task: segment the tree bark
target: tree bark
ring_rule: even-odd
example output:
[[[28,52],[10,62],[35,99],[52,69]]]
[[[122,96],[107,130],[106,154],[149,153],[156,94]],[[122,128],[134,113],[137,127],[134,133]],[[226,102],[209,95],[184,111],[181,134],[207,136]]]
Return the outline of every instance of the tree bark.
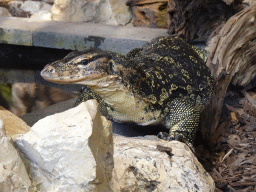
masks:
[[[216,36],[212,38],[207,47],[208,56],[207,65],[210,69],[217,83],[215,91],[213,94],[212,100],[209,107],[202,116],[202,133],[204,138],[207,139],[211,147],[215,146],[218,137],[220,136],[221,130],[218,130],[222,127],[219,122],[225,96],[228,87],[230,83],[248,89],[252,88],[251,81],[256,77],[256,4],[243,10],[231,17]]]
[[[194,41],[199,42],[203,41],[206,42],[212,31],[220,25],[225,22],[233,15],[238,12],[238,9],[241,8],[242,3],[240,2],[243,0],[217,0],[213,1],[209,0],[169,0],[167,11],[167,20],[169,28],[168,29],[168,34],[180,36],[188,41]]]

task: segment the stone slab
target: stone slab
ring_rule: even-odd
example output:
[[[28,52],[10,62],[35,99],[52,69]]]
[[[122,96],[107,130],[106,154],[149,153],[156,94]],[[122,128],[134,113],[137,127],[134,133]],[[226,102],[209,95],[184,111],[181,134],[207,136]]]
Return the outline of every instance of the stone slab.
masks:
[[[124,54],[135,48],[139,47],[154,38],[160,36],[167,36],[167,31],[164,29],[160,29],[120,26],[105,25],[90,23],[73,23],[54,21],[35,21],[27,18],[7,17],[0,17],[0,43],[14,44],[18,45],[35,46],[52,48],[76,50],[81,50],[91,48],[100,48],[100,49],[112,51]]]
[[[57,25],[58,22],[46,21],[42,21],[38,22],[32,21],[26,18],[10,17],[0,17],[0,43],[2,43],[20,45],[32,46],[33,44],[33,33],[36,29],[45,28],[46,26],[51,27],[49,26]]]

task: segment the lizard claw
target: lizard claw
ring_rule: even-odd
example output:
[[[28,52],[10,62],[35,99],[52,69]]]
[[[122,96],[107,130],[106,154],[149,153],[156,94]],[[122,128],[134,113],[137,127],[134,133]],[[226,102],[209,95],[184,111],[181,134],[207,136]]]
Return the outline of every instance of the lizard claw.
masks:
[[[157,137],[164,140],[169,141],[175,140],[179,141],[184,142],[182,136],[178,134],[171,135],[165,132],[162,132],[158,133]]]
[[[175,134],[171,135],[165,132],[159,132],[157,135],[158,138],[168,141],[170,141],[174,140],[179,141],[184,143],[190,148],[193,153],[195,153],[195,150],[192,144],[191,143],[184,140],[182,135],[178,134]]]

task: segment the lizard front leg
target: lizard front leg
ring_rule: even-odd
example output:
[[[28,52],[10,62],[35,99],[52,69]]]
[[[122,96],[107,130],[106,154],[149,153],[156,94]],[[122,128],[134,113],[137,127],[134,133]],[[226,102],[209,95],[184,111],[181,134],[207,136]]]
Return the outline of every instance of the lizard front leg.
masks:
[[[99,104],[99,108],[101,115],[108,117],[108,108],[110,108],[108,104],[96,93],[92,91],[89,87],[85,86],[82,89],[81,94],[78,98],[75,103],[75,106],[77,106],[83,102],[84,102],[91,99],[96,99]],[[109,119],[111,119],[110,117]]]
[[[169,112],[166,117],[164,122],[165,126],[165,127],[169,129],[169,134],[163,133],[159,133],[158,136],[159,137],[166,140],[177,140],[181,141],[185,143],[193,150],[193,145],[199,122],[200,113],[197,111],[190,105],[186,102],[178,99],[174,100],[170,103],[170,105]]]

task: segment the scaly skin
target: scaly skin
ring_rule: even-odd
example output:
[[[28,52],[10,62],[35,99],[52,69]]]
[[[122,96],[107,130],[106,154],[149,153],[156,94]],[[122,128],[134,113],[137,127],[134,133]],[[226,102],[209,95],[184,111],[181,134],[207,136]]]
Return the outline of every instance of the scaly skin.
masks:
[[[109,119],[119,122],[134,122],[141,125],[160,124],[164,124],[170,131],[168,136],[160,133],[160,137],[170,140],[176,139],[181,140],[191,146],[194,140],[199,121],[200,114],[208,104],[210,100],[214,85],[214,81],[209,70],[202,59],[205,55],[182,40],[176,37],[159,37],[144,45],[140,48],[134,49],[125,56],[111,52],[99,50],[89,50],[73,52],[61,60],[48,64],[41,73],[42,77],[49,81],[59,83],[68,83],[83,84],[88,86],[77,101],[76,105],[86,100],[95,98],[100,104],[100,112]]]

